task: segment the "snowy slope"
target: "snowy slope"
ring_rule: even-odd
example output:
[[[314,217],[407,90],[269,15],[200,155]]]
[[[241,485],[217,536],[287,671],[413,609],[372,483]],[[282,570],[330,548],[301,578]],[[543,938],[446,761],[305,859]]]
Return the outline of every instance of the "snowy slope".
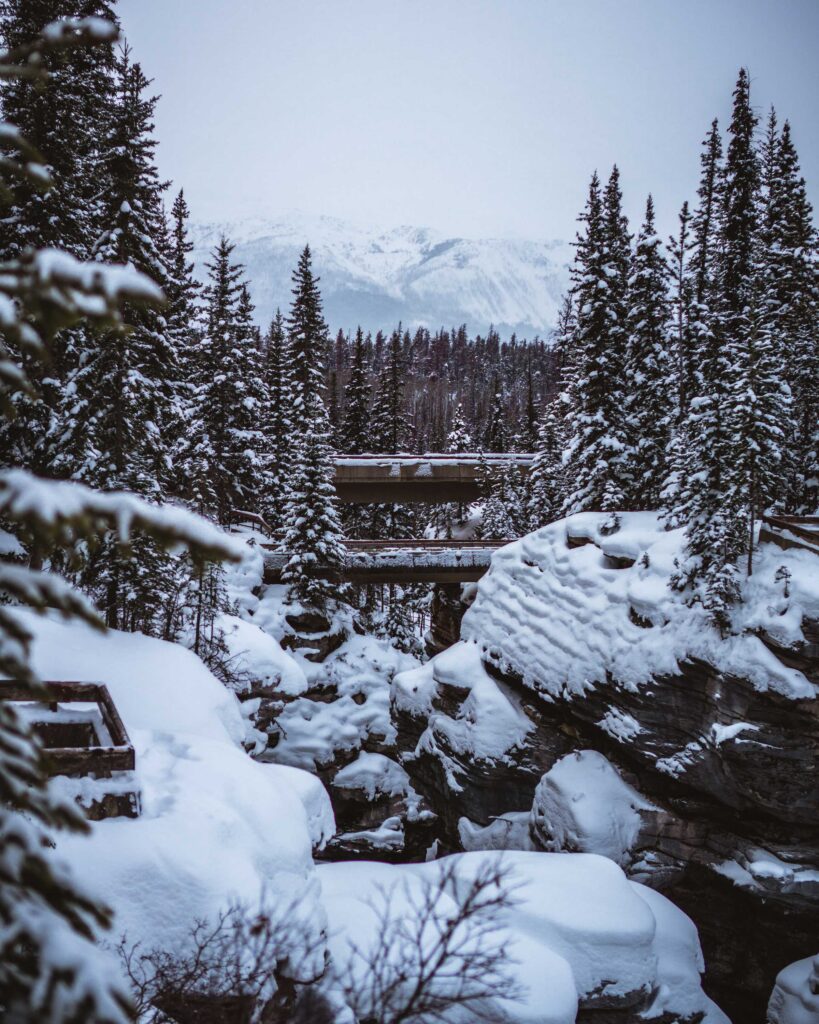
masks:
[[[290,274],[305,243],[310,244],[321,281],[326,317],[332,329],[354,329],[359,322],[366,330],[389,329],[401,321],[410,328],[423,324],[432,329],[466,323],[471,331],[485,333],[492,323],[505,336],[515,331],[522,337],[545,336],[555,324],[560,303],[568,281],[568,265],[572,258],[572,246],[562,242],[452,238],[428,229],[405,226],[386,231],[364,229],[330,217],[290,214],[278,219],[254,218],[232,223],[196,225],[192,230],[198,276],[204,279],[209,252],[223,233],[237,244],[235,256],[247,269],[258,321],[266,326],[278,305],[286,309],[290,298]]]

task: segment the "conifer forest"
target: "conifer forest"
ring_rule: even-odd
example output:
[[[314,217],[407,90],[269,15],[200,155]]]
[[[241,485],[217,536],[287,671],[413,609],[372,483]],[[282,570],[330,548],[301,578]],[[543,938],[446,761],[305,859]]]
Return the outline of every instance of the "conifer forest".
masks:
[[[810,0],[725,0],[742,30],[715,23],[689,54],[674,33],[680,17],[704,32],[703,11],[638,0],[622,9],[524,0],[497,8],[456,0],[380,6],[178,0],[173,6],[124,0],[0,0],[0,1020],[9,1024],[639,1024],[819,1024],[819,237],[815,213],[816,119],[791,114],[792,97],[810,93],[819,20]],[[537,192],[554,192],[549,217],[579,195],[567,248],[506,240],[477,198],[496,164],[454,155],[475,110],[503,139],[518,123],[515,105],[564,50],[572,54],[571,85],[538,111],[576,133],[537,165]],[[475,236],[462,239],[408,227],[345,239],[343,221],[263,221],[262,195],[309,186],[316,215],[332,205],[315,183],[337,178],[362,208],[388,194],[398,217],[416,191],[438,212],[474,187]],[[657,62],[656,38],[666,60],[700,62],[684,97],[641,88],[639,114],[666,134],[636,138],[635,105],[622,104],[607,136],[608,99]],[[429,185],[399,146],[386,179],[370,142],[397,119],[430,163]],[[503,163],[499,221],[518,205],[534,225],[526,177]],[[316,169],[314,135],[335,139],[340,116],[351,145]],[[497,59],[489,81],[462,91],[471,50]],[[224,85],[225,103],[204,115],[203,70]],[[634,67],[614,63],[607,41],[628,30]],[[259,129],[236,153],[231,124],[251,111]],[[514,157],[524,164],[540,129],[529,114]],[[373,163],[368,181],[342,166],[360,148]],[[414,60],[422,10],[429,69]],[[391,43],[400,81],[379,77]],[[545,46],[550,58],[527,66],[528,46]],[[234,220],[242,198],[259,223]],[[717,101],[689,142],[687,125]],[[287,282],[263,269],[285,258]],[[184,152],[207,141],[208,161]],[[448,301],[453,322],[432,319]]]

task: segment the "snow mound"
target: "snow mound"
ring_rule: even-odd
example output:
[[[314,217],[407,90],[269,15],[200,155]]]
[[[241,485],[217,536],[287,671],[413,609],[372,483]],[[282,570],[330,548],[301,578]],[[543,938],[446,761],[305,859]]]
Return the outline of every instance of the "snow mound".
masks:
[[[509,751],[522,745],[533,726],[522,710],[486,671],[478,647],[467,644],[456,644],[419,668],[396,675],[392,689],[392,700],[397,709],[415,715],[429,715],[428,725],[418,742],[417,750],[438,751],[438,739],[445,739],[448,749],[458,754],[483,760],[505,759]],[[435,710],[436,700],[447,687],[458,696],[459,707],[455,716]]]
[[[536,790],[531,813],[531,827],[539,833],[553,851],[574,851],[601,854],[624,867],[639,830],[641,821],[639,810],[652,810],[652,805],[622,779],[616,768],[601,754],[592,750],[582,750],[567,755],[558,761],[543,776]]]
[[[197,657],[180,646],[136,634],[99,633],[83,625],[25,614],[25,624],[34,635],[33,664],[41,678],[104,682],[108,687],[136,751],[136,778],[143,804],[138,819],[114,818],[92,823],[90,836],[59,836],[58,852],[114,911],[113,937],[126,936],[128,944],[183,948],[195,920],[211,918],[237,900],[254,907],[263,899],[297,901],[315,936],[325,925],[312,860],[312,849],[333,834],[335,828],[328,796],[318,779],[295,769],[257,763],[241,747],[246,727],[236,697],[212,676]],[[303,963],[304,970],[312,970],[316,964]]]
[[[407,794],[409,787],[409,776],[398,763],[384,755],[362,751],[356,760],[339,770],[334,777],[333,786],[342,789],[362,790],[369,801],[373,801],[380,795],[394,796]]]
[[[611,677],[630,687],[648,682],[654,676],[679,674],[680,661],[697,657],[723,672],[749,679],[755,687],[795,699],[816,698],[816,687],[799,671],[785,667],[754,632],[763,629],[786,646],[803,641],[802,619],[819,617],[819,556],[801,548],[785,551],[770,543],[762,544],[756,553],[754,573],[745,583],[742,602],[734,617],[732,635],[722,639],[699,604],[688,608],[682,595],[667,585],[684,545],[684,530],[665,531],[654,512],[619,514],[619,526],[611,532],[611,514],[581,513],[552,524],[495,552],[489,573],[480,581],[475,601],[463,618],[462,637],[497,661],[500,666],[545,695],[572,697]],[[780,568],[790,573],[786,589]],[[628,724],[608,723],[613,730]]]
[[[819,1019],[819,953],[815,956],[803,959],[790,964],[779,973],[767,1008],[767,1019],[770,1024],[815,1024]]]
[[[388,901],[391,918],[407,923],[418,910],[427,887],[436,887],[446,869],[453,868],[453,888],[441,897],[440,913],[451,913],[471,880],[490,862],[503,864],[514,903],[500,918],[495,937],[508,956],[523,995],[513,1001],[498,995],[496,1010],[523,1024],[574,1024],[580,1002],[593,996],[613,999],[642,998],[651,1003],[651,1016],[667,1010],[681,1017],[701,1013],[706,1024],[728,1024],[727,1019],[700,990],[702,958],[695,928],[689,919],[661,895],[627,881],[621,870],[609,860],[594,855],[509,852],[459,854],[430,863],[399,866],[364,862],[324,864],[317,868],[329,922],[331,951],[336,964],[347,964],[352,946],[367,950],[374,939],[379,921],[375,908]],[[359,984],[366,984],[366,972],[359,961]]]

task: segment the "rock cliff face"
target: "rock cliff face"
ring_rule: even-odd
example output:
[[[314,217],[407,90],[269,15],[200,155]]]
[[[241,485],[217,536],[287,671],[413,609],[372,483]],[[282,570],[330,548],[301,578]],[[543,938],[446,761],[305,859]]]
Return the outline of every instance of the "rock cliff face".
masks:
[[[403,766],[437,815],[440,841],[449,849],[490,846],[606,853],[619,861],[630,877],[665,893],[697,923],[706,959],[705,989],[737,1024],[761,1023],[777,972],[791,962],[815,954],[819,925],[819,556],[761,547],[730,637],[720,638],[696,608],[691,608],[666,585],[681,538],[659,531],[651,518],[628,518],[600,532],[602,517],[578,516],[502,549],[463,622],[464,641],[419,670],[398,676],[393,685],[394,716]],[[613,800],[582,817],[583,803],[596,782],[565,784],[567,756],[584,750],[608,762],[607,773],[634,795],[623,804]],[[623,839],[615,854],[601,848],[601,816]],[[545,773],[554,773],[547,800],[537,786]]]

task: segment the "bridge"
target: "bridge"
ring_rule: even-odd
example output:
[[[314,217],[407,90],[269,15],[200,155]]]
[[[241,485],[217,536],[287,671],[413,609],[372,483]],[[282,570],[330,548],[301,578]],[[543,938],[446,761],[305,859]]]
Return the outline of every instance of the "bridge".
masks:
[[[316,575],[356,583],[373,584],[418,583],[457,584],[477,581],[487,572],[493,552],[511,541],[507,540],[465,541],[453,540],[401,539],[397,540],[346,540],[347,556],[342,572],[315,566]],[[290,553],[274,549],[273,545],[263,544],[264,570],[264,583],[280,583],[283,569],[290,557]]]
[[[425,502],[429,503],[456,502],[468,503],[477,500],[482,494],[480,474],[481,461],[493,471],[512,464],[522,472],[529,472],[534,454],[504,453],[487,453],[482,456],[477,453],[447,454],[430,453],[422,455],[403,454],[371,455],[336,455],[334,483],[339,501],[343,503],[399,503]]]

